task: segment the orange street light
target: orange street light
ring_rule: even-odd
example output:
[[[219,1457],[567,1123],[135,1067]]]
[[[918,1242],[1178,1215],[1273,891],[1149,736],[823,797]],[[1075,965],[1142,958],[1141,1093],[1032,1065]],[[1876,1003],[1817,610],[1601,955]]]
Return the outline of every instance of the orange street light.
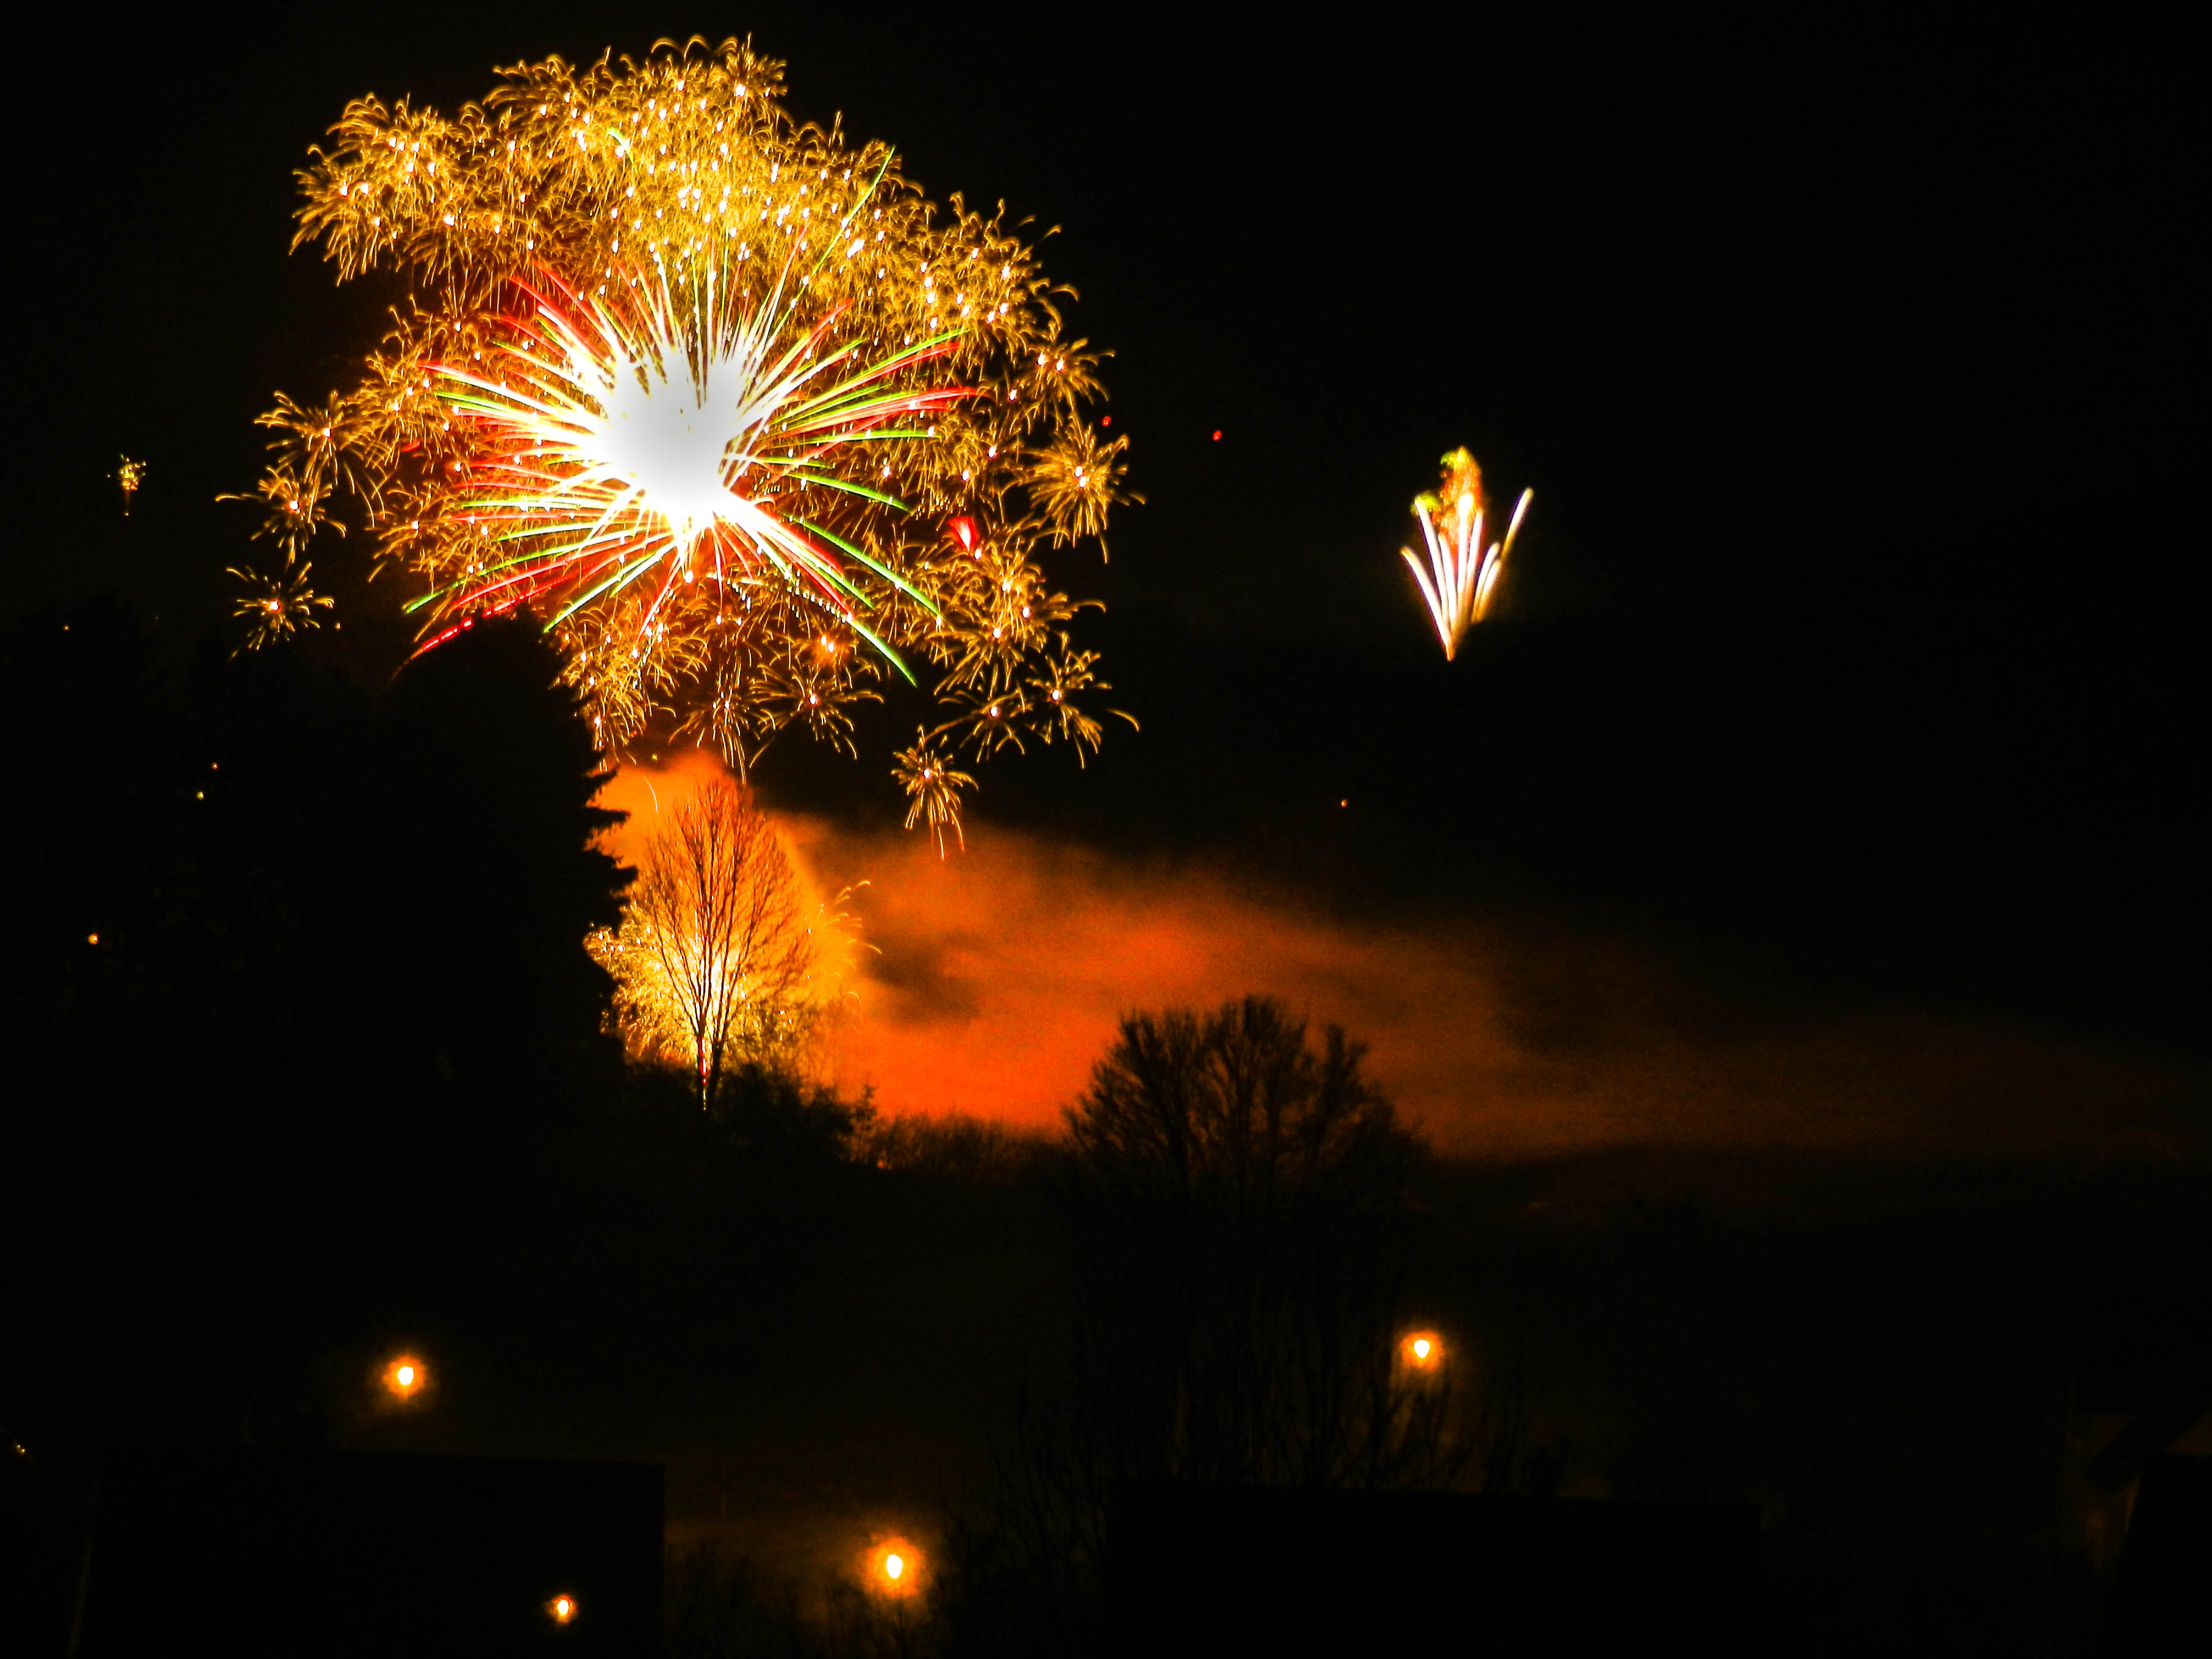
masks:
[[[428,1380],[427,1368],[420,1359],[411,1355],[402,1355],[393,1359],[386,1368],[383,1376],[385,1388],[402,1403],[412,1399],[426,1387]]]
[[[866,1577],[869,1588],[876,1594],[895,1597],[907,1597],[918,1594],[922,1566],[921,1553],[908,1540],[896,1537],[876,1544],[869,1553]]]
[[[577,1605],[572,1595],[562,1593],[547,1603],[547,1611],[555,1622],[563,1625],[569,1623],[576,1615]]]
[[[1445,1346],[1440,1335],[1434,1331],[1422,1330],[1407,1334],[1401,1341],[1399,1350],[1400,1360],[1407,1369],[1419,1372],[1433,1372],[1440,1368],[1445,1357]]]

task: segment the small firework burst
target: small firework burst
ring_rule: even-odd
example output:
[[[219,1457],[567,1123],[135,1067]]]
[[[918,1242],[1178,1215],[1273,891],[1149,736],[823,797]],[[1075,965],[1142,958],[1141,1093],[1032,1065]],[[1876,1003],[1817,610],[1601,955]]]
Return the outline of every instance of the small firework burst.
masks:
[[[1104,554],[1103,535],[1111,507],[1143,501],[1142,496],[1121,491],[1128,441],[1126,435],[1102,444],[1088,427],[1079,427],[1059,434],[1052,443],[1030,453],[1030,465],[1026,478],[1032,497],[1054,521],[1055,540],[1071,541],[1087,537],[1097,538]]]
[[[119,457],[119,465],[112,476],[122,491],[124,516],[129,516],[136,494],[143,484],[147,471],[146,463],[125,456]]]
[[[1448,660],[1453,659],[1468,629],[1486,615],[1494,590],[1534,493],[1523,490],[1502,540],[1485,546],[1487,507],[1480,466],[1468,450],[1461,447],[1443,458],[1443,480],[1441,492],[1418,496],[1412,507],[1425,539],[1429,557],[1428,569],[1411,549],[1401,549],[1428,607]]]
[[[235,603],[234,614],[249,622],[248,637],[241,649],[259,649],[294,634],[320,627],[316,611],[331,609],[333,599],[316,593],[308,584],[312,564],[287,561],[276,575],[267,575],[248,569],[232,568],[226,572],[245,588]]]
[[[942,857],[946,851],[945,834],[949,829],[965,849],[959,811],[961,791],[975,787],[973,776],[951,769],[941,747],[927,730],[918,733],[916,743],[896,756],[895,774],[908,795],[909,807],[904,826],[910,830],[919,823],[926,825]]]

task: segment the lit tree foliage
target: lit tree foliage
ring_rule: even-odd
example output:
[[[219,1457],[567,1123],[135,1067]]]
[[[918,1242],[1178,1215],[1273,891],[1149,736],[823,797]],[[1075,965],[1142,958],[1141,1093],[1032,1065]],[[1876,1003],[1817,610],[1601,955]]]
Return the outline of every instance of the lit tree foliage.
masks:
[[[774,1064],[794,1054],[819,1012],[812,971],[819,955],[814,916],[776,830],[738,785],[717,778],[680,802],[647,845],[620,928],[592,935],[592,952],[617,981],[617,1011],[632,1046],[691,1066],[702,1108],[711,1107],[725,1071],[739,1063]]]
[[[795,122],[780,106],[783,67],[736,42],[693,42],[630,62],[517,64],[483,100],[453,112],[357,99],[301,177],[298,244],[318,244],[345,281],[379,270],[404,274],[415,289],[356,385],[313,408],[285,397],[261,420],[277,435],[257,497],[289,566],[321,529],[369,528],[377,560],[415,573],[428,647],[480,616],[528,607],[551,628],[605,751],[687,737],[710,744],[742,772],[789,725],[851,750],[851,709],[892,672],[927,687],[937,709],[895,767],[921,822],[957,832],[958,757],[1066,740],[1081,756],[1098,744],[1097,658],[1069,638],[1077,603],[1048,580],[1036,554],[1102,532],[1121,490],[1127,440],[1101,442],[1086,422],[1099,354],[1066,335],[1033,248],[954,196],[942,213],[901,174],[890,147]]]

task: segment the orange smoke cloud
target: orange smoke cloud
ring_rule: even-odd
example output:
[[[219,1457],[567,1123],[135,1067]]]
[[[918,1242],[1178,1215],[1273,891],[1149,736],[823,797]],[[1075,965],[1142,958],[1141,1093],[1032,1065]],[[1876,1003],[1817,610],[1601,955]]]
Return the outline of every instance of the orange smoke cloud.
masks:
[[[665,766],[623,765],[600,787],[593,801],[597,806],[629,814],[626,821],[601,834],[600,846],[625,863],[635,867],[663,811],[672,808],[699,784],[727,775],[726,769],[710,755],[693,752],[673,756]]]
[[[1454,1068],[1487,1048],[1491,996],[1451,942],[1353,935],[1245,897],[1202,874],[1139,872],[1093,853],[988,830],[970,836],[967,854],[944,860],[919,840],[856,839],[817,830],[809,839],[811,859],[836,860],[842,876],[866,866],[871,882],[857,904],[873,955],[865,965],[855,1017],[840,1035],[836,1060],[842,1083],[872,1083],[887,1109],[971,1112],[1033,1125],[1049,1123],[1079,1094],[1125,1012],[1180,1005],[1209,1007],[1251,990],[1279,995],[1294,1008],[1374,1041],[1376,1073],[1418,1112],[1445,1104]]]
[[[1148,868],[983,826],[971,827],[967,853],[943,860],[921,836],[854,834],[787,814],[778,818],[818,890],[866,881],[853,900],[865,943],[827,1063],[840,1088],[871,1086],[886,1112],[965,1112],[1041,1127],[1078,1097],[1123,1013],[1264,993],[1370,1045],[1369,1069],[1447,1151],[1527,1156],[1633,1144],[2029,1152],[2092,1149],[2126,1127],[2173,1125],[2203,1081],[2179,1066],[1899,1010],[1763,1018],[1702,996],[1686,978],[1626,945],[1456,922],[1426,930],[1349,926],[1250,892],[1206,870]],[[694,757],[657,772],[626,768],[601,799],[637,812],[617,844],[632,844],[654,810],[714,763]]]

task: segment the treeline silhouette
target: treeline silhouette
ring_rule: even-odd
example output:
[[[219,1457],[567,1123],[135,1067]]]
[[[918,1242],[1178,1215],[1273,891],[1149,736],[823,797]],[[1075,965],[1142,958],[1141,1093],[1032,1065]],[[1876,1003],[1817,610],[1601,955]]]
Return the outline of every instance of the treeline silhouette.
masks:
[[[1073,1360],[1065,1389],[1030,1397],[983,1493],[956,1521],[940,1619],[949,1651],[998,1656],[1103,1652],[1110,1511],[1130,1483],[1174,1481],[1334,1489],[1446,1489],[1486,1474],[1501,1486],[1507,1471],[1482,1468],[1475,1402],[1443,1376],[1413,1376],[1396,1362],[1417,1234],[1416,1192],[1431,1151],[1363,1071],[1363,1049],[1336,1026],[1316,1034],[1273,998],[1249,996],[1204,1012],[1183,1008],[1129,1014],[1066,1118],[1066,1140],[1042,1171],[1057,1251],[1068,1268]]]

